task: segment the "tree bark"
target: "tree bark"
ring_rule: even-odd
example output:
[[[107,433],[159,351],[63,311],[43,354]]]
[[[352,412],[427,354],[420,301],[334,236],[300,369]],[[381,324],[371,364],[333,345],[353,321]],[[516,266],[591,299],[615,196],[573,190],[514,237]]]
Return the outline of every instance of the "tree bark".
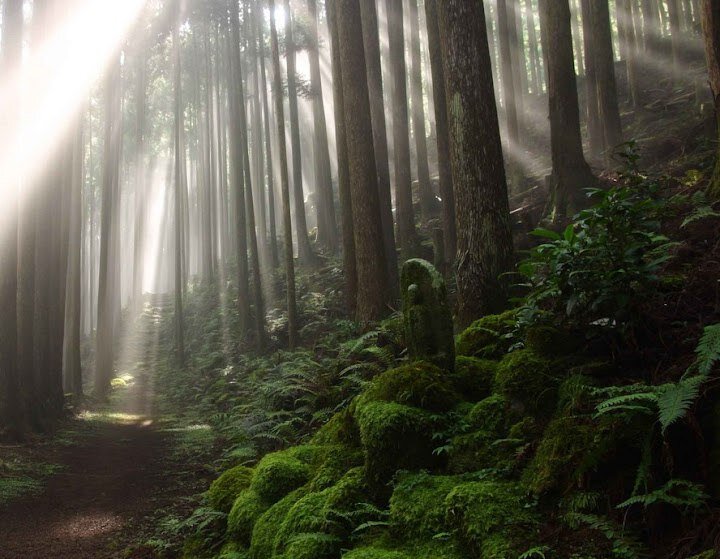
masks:
[[[342,84],[351,198],[357,267],[358,286],[356,315],[358,322],[365,323],[377,320],[387,313],[388,291],[387,269],[384,253],[384,245],[380,215],[380,205],[377,181],[369,91],[366,79],[357,79],[366,77],[366,65],[362,29],[357,24],[361,19],[359,0],[337,0],[335,15],[339,41],[339,66]]]
[[[509,142],[513,145],[517,145],[519,137],[519,130],[514,77],[512,49],[513,43],[517,43],[516,30],[514,19],[511,21],[508,4],[511,0],[497,0],[497,14],[501,69],[503,86],[504,107],[508,138]]]
[[[720,4],[714,0],[702,0],[702,19],[706,56],[709,73],[709,80],[715,104],[715,110],[718,123],[718,152],[714,171],[709,188],[709,194],[715,199],[720,198]]]
[[[583,154],[576,78],[574,66],[569,7],[568,0],[540,0],[540,17],[543,34],[543,47],[547,54],[547,75],[551,136],[551,146],[553,169],[551,201],[551,215],[555,220],[571,214],[580,206],[582,189],[590,187],[594,184],[595,180]]]
[[[182,168],[185,164],[185,156],[183,147],[184,109],[182,98],[182,80],[181,49],[179,33],[179,29],[182,24],[182,10],[178,1],[177,17],[173,30],[174,101],[174,159],[175,171],[174,175],[175,183],[174,216],[175,235],[174,244],[175,331],[175,347],[177,364],[182,369],[185,365],[184,327],[183,316],[183,276],[182,272],[183,260],[183,215],[182,208],[183,172]]]
[[[463,0],[445,0],[438,3],[438,17],[445,74],[445,85],[449,123],[453,182],[455,191],[458,239],[457,270],[457,317],[461,327],[467,326],[471,321],[487,313],[497,312],[505,306],[507,294],[502,274],[508,271],[512,264],[512,241],[506,181],[495,98],[492,85],[485,17],[482,4]]]
[[[290,210],[290,204],[289,181],[287,163],[287,149],[285,135],[285,121],[283,101],[283,93],[280,64],[278,35],[275,22],[275,0],[269,0],[273,65],[275,105],[275,116],[277,124],[282,199],[286,281],[288,324],[288,344],[290,349],[294,349],[297,343],[297,316],[294,259],[292,239],[292,226]]]

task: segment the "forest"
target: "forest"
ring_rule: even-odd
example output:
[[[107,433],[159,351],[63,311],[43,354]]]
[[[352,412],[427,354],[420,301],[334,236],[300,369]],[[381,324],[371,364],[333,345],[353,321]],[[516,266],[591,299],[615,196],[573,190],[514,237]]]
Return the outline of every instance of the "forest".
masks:
[[[720,0],[0,0],[0,559],[720,559]]]

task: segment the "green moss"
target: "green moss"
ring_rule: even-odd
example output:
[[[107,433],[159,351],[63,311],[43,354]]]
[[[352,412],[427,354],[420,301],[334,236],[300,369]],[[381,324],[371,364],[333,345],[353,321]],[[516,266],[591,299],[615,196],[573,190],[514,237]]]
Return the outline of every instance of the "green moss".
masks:
[[[539,355],[547,357],[551,357],[567,355],[577,351],[584,341],[579,333],[564,331],[554,327],[545,325],[537,325],[529,328],[525,334],[525,347]]]
[[[472,406],[465,419],[467,426],[467,432],[453,438],[449,458],[449,468],[452,473],[463,473],[491,467],[498,467],[513,455],[494,446],[495,441],[504,438],[506,429],[507,401],[501,394],[494,394]]]
[[[334,522],[338,513],[350,512],[358,502],[366,500],[367,490],[364,477],[364,472],[360,467],[349,472],[335,485],[319,492],[308,493],[296,502],[288,511],[278,528],[274,548],[276,554],[282,554],[294,539],[301,534],[322,533],[339,538],[347,537],[340,523]]]
[[[706,551],[701,553],[693,556],[688,559],[717,559],[718,557],[718,552],[714,550],[708,550]]]
[[[254,526],[258,518],[268,509],[268,505],[252,490],[246,490],[238,496],[235,501],[228,517],[227,528],[228,535],[235,541],[247,546],[250,546]]]
[[[359,446],[360,442],[359,431],[350,410],[345,409],[332,416],[330,420],[318,430],[311,440],[311,444],[327,446],[328,445],[336,445]]]
[[[589,411],[592,406],[591,389],[597,385],[597,381],[592,377],[582,374],[573,374],[561,382],[558,389],[558,410],[567,413],[572,412]]]
[[[427,261],[420,259],[410,259],[403,264],[401,272],[401,290],[404,328],[409,357],[413,360],[423,360],[433,363],[445,370],[452,370],[454,366],[454,346],[452,314],[448,302],[445,282],[441,274]]]
[[[211,507],[222,512],[228,513],[232,507],[237,496],[250,486],[253,478],[253,470],[243,466],[237,466],[226,471],[212,483],[207,493],[207,498]]]
[[[343,559],[413,559],[413,557],[401,551],[391,551],[375,547],[366,547],[362,548],[358,548],[350,551],[343,556]]]
[[[557,386],[557,378],[551,361],[534,353],[530,350],[524,349],[506,355],[498,366],[495,382],[495,387],[497,391],[505,396],[515,405],[520,405],[523,410],[532,411],[546,411],[554,409],[556,400]]]
[[[529,487],[536,495],[556,489],[562,490],[577,483],[580,477],[598,464],[603,456],[609,452],[613,446],[612,430],[606,426],[600,425],[585,418],[569,416],[556,418],[549,423],[543,434],[534,457],[523,475]]]
[[[298,502],[307,492],[303,489],[299,489],[289,494],[276,503],[260,516],[256,522],[253,531],[250,552],[251,559],[271,559],[274,553],[275,541],[278,531],[278,527],[294,504]]]
[[[437,419],[425,411],[396,403],[371,402],[363,405],[358,404],[356,411],[356,418],[359,424],[365,460],[366,474],[372,490],[379,497],[389,497],[388,484],[397,470],[417,471],[423,469],[432,469],[440,465],[439,458],[432,453],[437,444],[433,439],[433,434],[437,429]]]
[[[465,400],[474,401],[478,401],[490,395],[498,366],[496,361],[463,356],[456,357],[455,371],[450,377],[455,388]]]
[[[251,486],[258,496],[268,503],[273,504],[289,493],[307,483],[310,477],[310,466],[296,457],[299,451],[295,448],[291,453],[286,451],[269,454],[262,459],[256,467]]]
[[[339,555],[341,540],[338,538],[330,535],[319,533],[309,533],[296,536],[288,545],[283,556],[277,556],[283,559],[336,559]]]
[[[459,537],[466,546],[480,557],[509,558],[511,550],[516,555],[532,543],[539,520],[537,514],[529,507],[525,497],[525,489],[521,484],[509,482],[482,481],[465,483],[455,487],[448,495],[445,500],[447,524],[456,529]]]
[[[394,402],[438,412],[447,411],[453,407],[460,401],[460,397],[449,382],[448,373],[429,363],[417,361],[385,372],[376,378],[363,396],[364,401],[375,400],[380,400],[388,402]]]
[[[363,465],[364,457],[362,451],[358,448],[349,448],[345,446],[335,445],[333,446],[328,446],[326,454],[322,462],[315,470],[315,472],[310,482],[309,487],[312,491],[318,491],[334,485],[350,470]]]
[[[424,473],[408,474],[401,477],[396,485],[390,500],[390,514],[391,532],[396,539],[403,540],[432,539],[436,534],[447,531],[445,525],[445,499],[450,492],[459,482],[459,478],[452,476],[435,476]]]
[[[498,315],[489,315],[476,321],[464,331],[458,335],[456,342],[456,355],[462,356],[488,358],[499,357],[506,353],[511,343],[507,336],[513,331],[516,321],[516,310],[510,310]]]
[[[221,549],[216,559],[248,559],[248,553],[247,549],[243,549],[240,545],[234,542],[227,542]]]

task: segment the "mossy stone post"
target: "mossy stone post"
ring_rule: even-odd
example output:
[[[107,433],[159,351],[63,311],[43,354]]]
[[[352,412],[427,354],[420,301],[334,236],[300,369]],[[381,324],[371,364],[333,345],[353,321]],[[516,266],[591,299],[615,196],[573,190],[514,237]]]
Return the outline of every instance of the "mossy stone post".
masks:
[[[446,286],[443,277],[433,265],[423,259],[412,259],[405,262],[401,272],[401,282],[403,309],[403,319],[409,355],[412,360],[424,360],[432,363],[445,370],[453,371],[455,358],[452,315],[448,304]]]

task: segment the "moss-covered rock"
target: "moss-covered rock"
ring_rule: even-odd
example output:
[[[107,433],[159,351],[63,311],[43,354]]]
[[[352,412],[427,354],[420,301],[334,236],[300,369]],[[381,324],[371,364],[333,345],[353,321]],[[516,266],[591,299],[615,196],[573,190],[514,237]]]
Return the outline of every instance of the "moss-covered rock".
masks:
[[[283,554],[292,541],[299,535],[323,533],[338,538],[341,542],[347,535],[340,524],[333,521],[338,513],[343,513],[352,511],[357,503],[366,500],[367,490],[363,468],[356,468],[347,473],[337,484],[321,491],[309,493],[302,497],[292,506],[279,524],[275,541],[274,549],[276,554]]]
[[[576,332],[570,332],[546,325],[536,325],[528,328],[525,334],[525,347],[539,355],[547,357],[554,357],[571,354],[578,351],[584,341],[582,335]]]
[[[463,356],[456,357],[455,371],[450,375],[450,380],[463,399],[475,402],[480,400],[490,395],[493,385],[497,370],[498,363],[495,361]]]
[[[268,509],[268,505],[253,490],[246,490],[239,495],[235,501],[228,517],[227,528],[228,536],[234,541],[246,546],[250,546],[254,526],[259,517]]]
[[[403,475],[396,485],[390,500],[390,514],[391,532],[395,539],[407,541],[430,540],[439,533],[447,532],[445,524],[445,499],[452,489],[460,482],[457,476],[435,476],[424,473]]]
[[[457,336],[456,344],[456,355],[462,356],[486,358],[495,358],[500,357],[506,353],[512,343],[508,336],[515,328],[516,320],[516,310],[510,310],[498,315],[489,315],[478,320]]]
[[[537,513],[528,506],[524,487],[518,483],[490,481],[460,483],[445,498],[446,514],[446,522],[457,531],[458,535],[465,546],[480,558],[509,559],[531,546],[539,523]]]
[[[558,390],[558,411],[562,413],[575,413],[583,411],[590,411],[593,404],[592,397],[592,391],[593,387],[597,386],[597,379],[583,374],[571,374],[571,375],[560,383]]]
[[[269,504],[273,504],[291,492],[307,483],[312,472],[308,465],[296,457],[298,451],[296,447],[293,452],[285,451],[266,455],[257,465],[251,484],[251,488],[258,496]]]
[[[460,396],[454,389],[446,372],[427,362],[417,361],[387,371],[378,376],[362,396],[362,401],[378,400],[397,403],[438,412],[448,411],[460,401]]]
[[[273,505],[257,519],[253,531],[250,549],[250,559],[272,559],[274,555],[275,543],[279,525],[287,515],[289,510],[306,494],[305,490],[301,488],[287,495]]]
[[[327,447],[327,451],[320,465],[315,468],[313,475],[309,483],[309,489],[313,491],[319,491],[325,489],[334,485],[344,477],[349,470],[362,466],[364,462],[364,456],[361,449],[345,446],[336,445]]]
[[[599,464],[601,460],[614,446],[613,431],[606,426],[578,416],[562,416],[552,420],[545,429],[534,457],[523,475],[532,493],[539,494],[554,490],[562,490],[576,484],[580,477]]]
[[[359,446],[360,442],[359,432],[355,421],[349,409],[345,409],[333,415],[331,419],[317,431],[311,440],[311,444],[325,446],[342,445],[351,446]]]
[[[238,543],[230,541],[224,544],[220,551],[218,555],[215,559],[247,559],[249,556],[247,549],[242,547]]]
[[[506,397],[513,404],[520,407],[520,411],[551,411],[555,408],[558,379],[558,372],[554,369],[552,361],[539,355],[528,349],[523,349],[506,355],[499,364],[495,380],[495,389]]]
[[[384,498],[389,497],[388,484],[397,470],[406,470],[415,471],[423,469],[432,469],[441,465],[441,459],[432,453],[436,445],[432,435],[437,429],[437,419],[427,411],[393,402],[370,402],[357,406],[355,413],[360,429],[362,444],[365,457],[365,466],[367,478],[373,492],[376,496]]]
[[[401,272],[401,289],[404,330],[410,359],[428,361],[448,371],[453,369],[455,355],[452,314],[447,299],[447,292],[445,282],[442,276],[433,265],[423,259],[410,259],[403,264]]]
[[[250,486],[253,478],[253,470],[243,466],[237,466],[226,471],[212,483],[207,493],[207,498],[211,507],[221,512],[228,513],[232,507],[237,496]]]
[[[343,555],[343,559],[413,559],[411,556],[401,551],[395,551],[387,550],[375,547],[364,547],[354,549]]]
[[[339,556],[341,540],[337,537],[321,533],[309,533],[296,536],[288,545],[284,553],[276,557],[284,559],[335,559]]]

